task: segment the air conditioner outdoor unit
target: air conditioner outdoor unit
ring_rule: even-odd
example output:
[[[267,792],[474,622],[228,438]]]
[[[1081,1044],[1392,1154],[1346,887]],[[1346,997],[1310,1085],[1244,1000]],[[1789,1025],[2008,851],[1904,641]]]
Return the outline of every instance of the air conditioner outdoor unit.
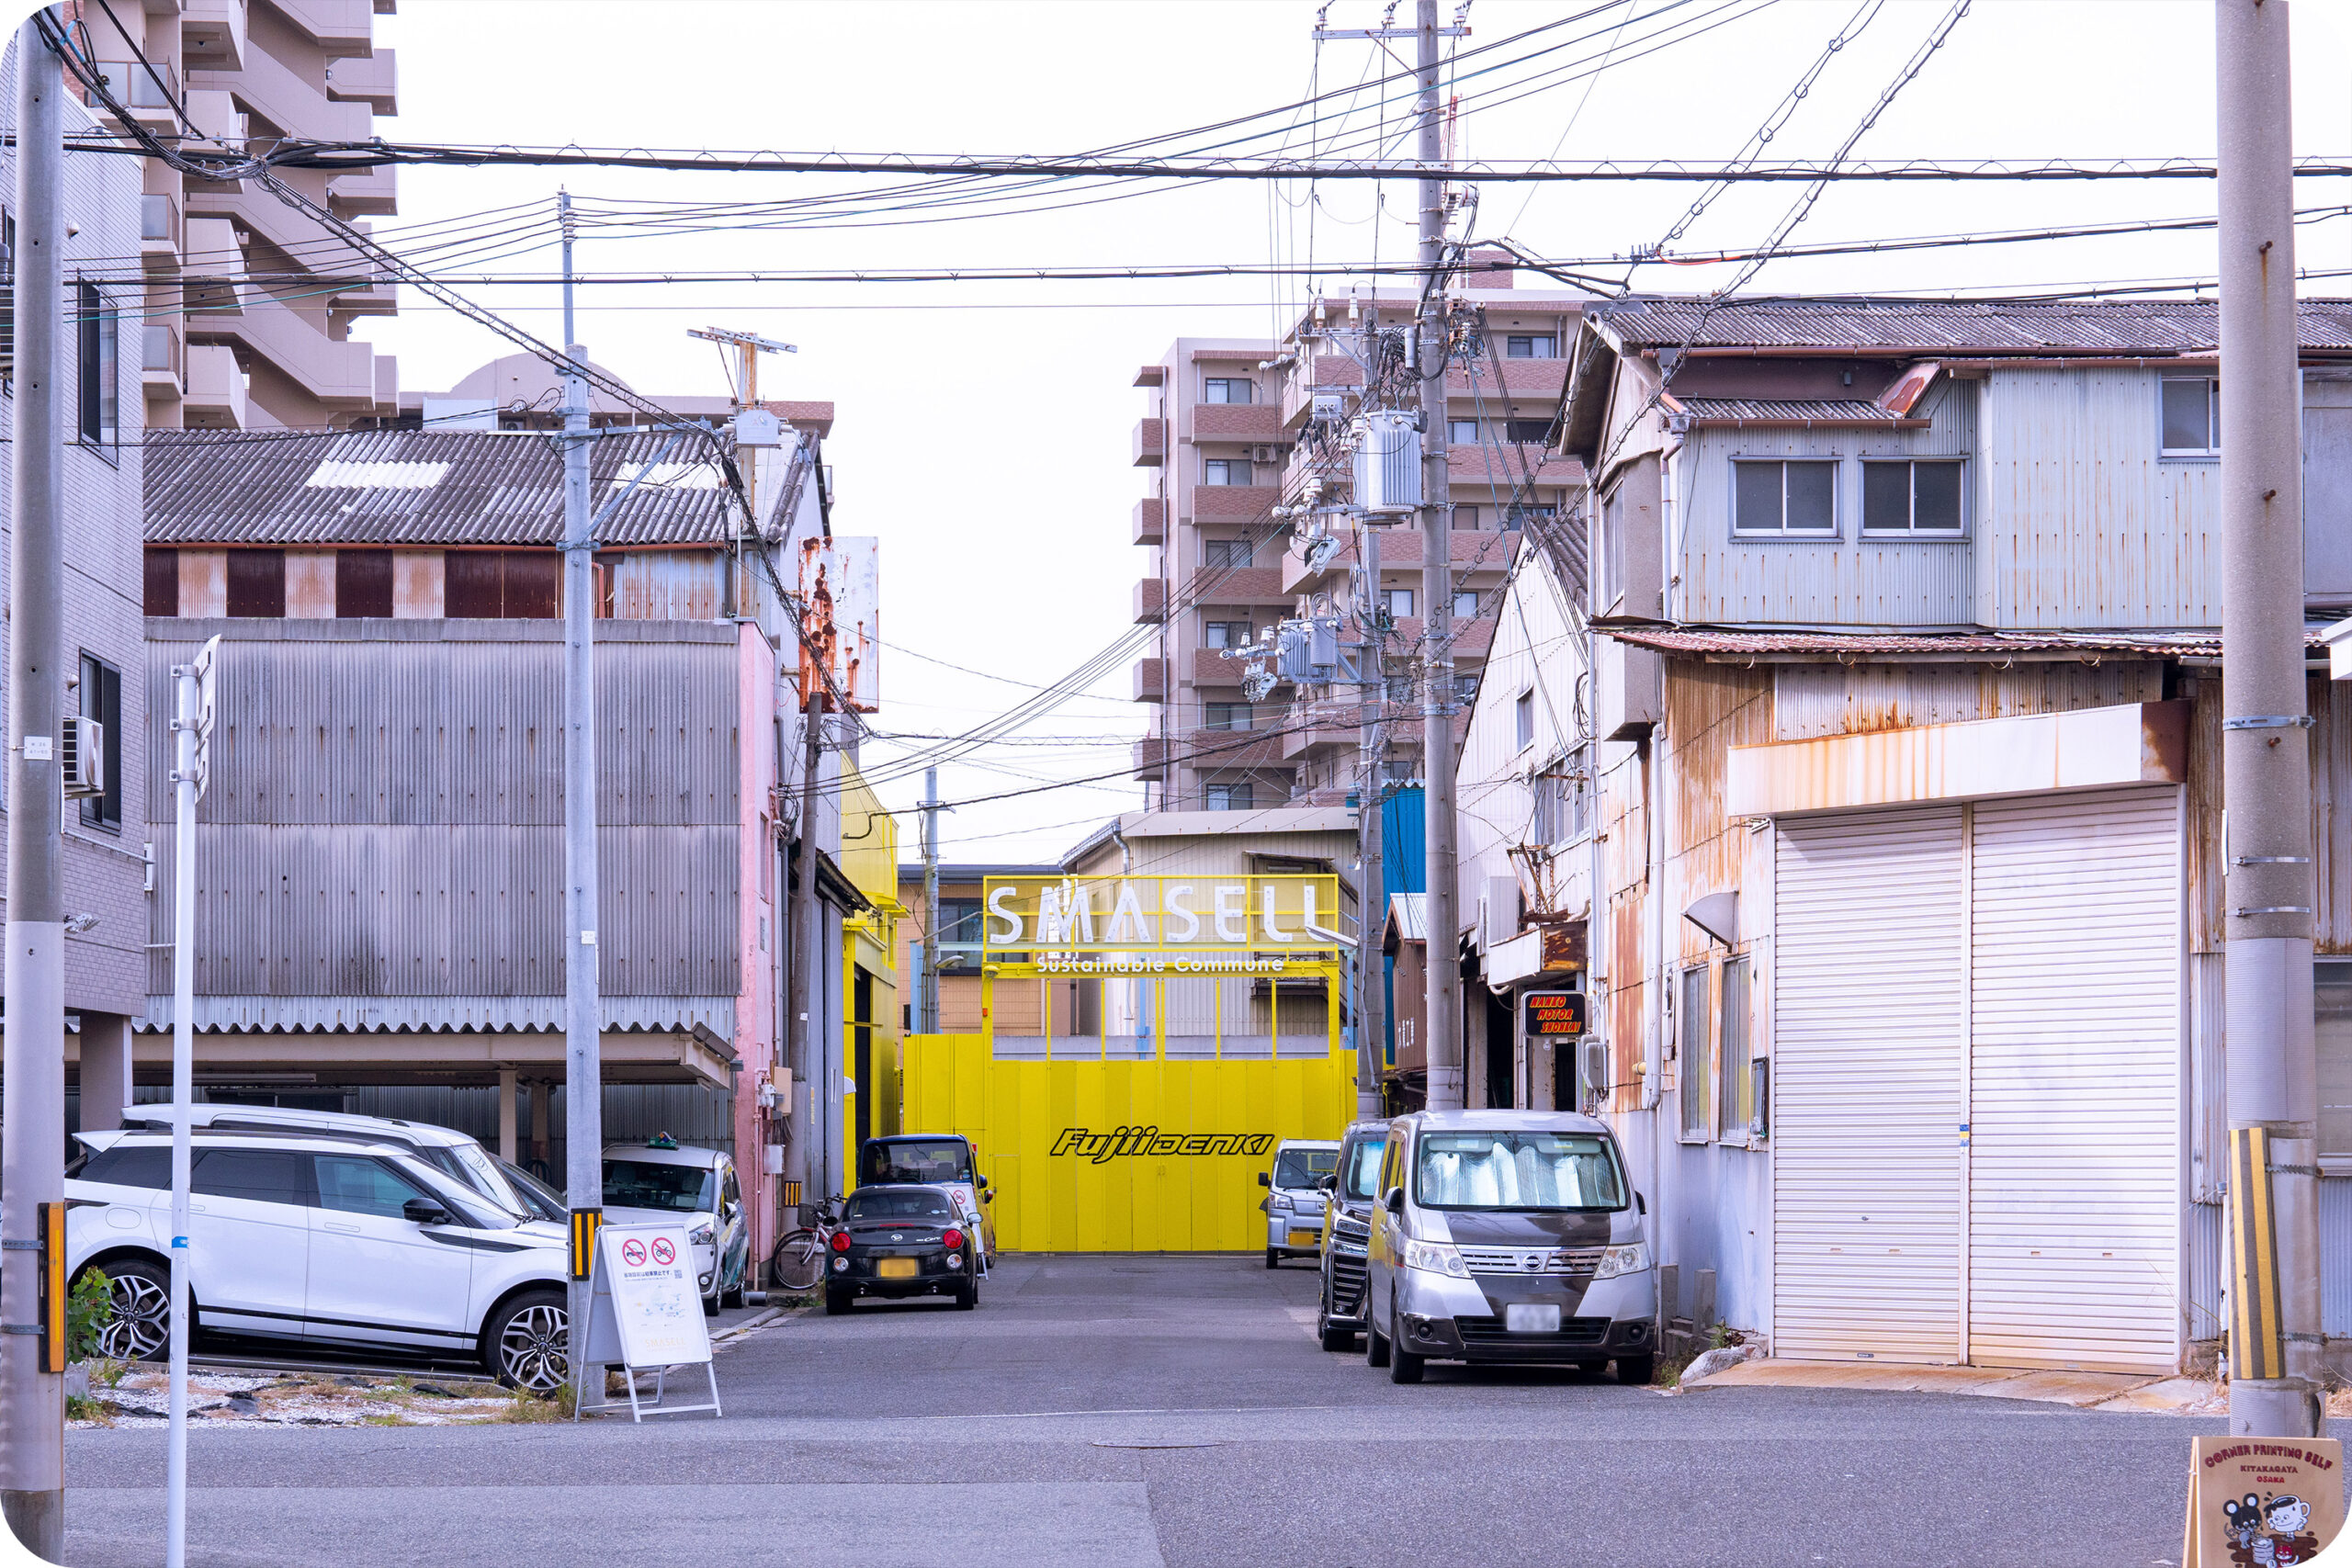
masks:
[[[1279,460],[1279,449],[1276,446],[1269,444],[1261,444],[1251,446],[1251,460],[1257,463],[1272,463]]]
[[[87,716],[70,716],[62,717],[61,771],[66,797],[96,797],[105,794],[105,731],[102,723]]]

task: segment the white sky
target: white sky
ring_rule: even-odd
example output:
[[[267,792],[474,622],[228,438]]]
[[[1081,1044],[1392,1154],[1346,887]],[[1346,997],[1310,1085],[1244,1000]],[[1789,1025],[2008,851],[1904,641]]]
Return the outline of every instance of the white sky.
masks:
[[[1129,381],[1175,335],[1273,334],[1304,282],[1231,279],[1103,283],[617,285],[582,289],[580,335],[599,361],[650,393],[724,393],[718,352],[684,331],[716,323],[797,343],[798,355],[764,362],[762,394],[835,401],[836,531],[880,537],[885,691],[877,730],[933,737],[961,730],[1061,676],[1128,629],[1131,591],[1148,558],[1126,539],[1148,472],[1127,466],[1129,431],[1148,404]],[[1313,5],[1295,0],[405,0],[377,35],[399,51],[401,116],[378,127],[390,140],[910,152],[1069,152],[1170,132],[1297,101],[1318,77]],[[1858,158],[2211,158],[2213,149],[2212,6],[2205,0],[1982,0],[1854,152]],[[577,254],[582,270],[1207,263],[1407,257],[1413,235],[1410,189],[1325,183],[1311,208],[1303,190],[1233,181],[1012,215],[829,229],[653,224],[587,228]],[[1542,64],[1621,53],[1488,108],[1472,96],[1539,70],[1522,66],[1464,83],[1463,153],[1471,158],[1723,159],[1734,153],[1850,17],[1858,0],[1635,0],[1476,60],[1481,66],[1582,38]],[[784,202],[883,183],[804,176],[452,167],[401,171],[401,212],[377,231],[440,270],[552,270],[551,194],[648,203]],[[1771,264],[1752,288],[1929,292],[2212,275],[2211,231]],[[1799,243],[2211,213],[2208,184],[1833,186],[1793,237]],[[1150,709],[1127,702],[1129,658],[1022,737],[942,770],[942,798],[962,800],[1121,769]],[[1660,238],[1695,195],[1691,186],[1488,186],[1476,234],[1509,234],[1547,256],[1610,256]],[[1821,156],[1847,135],[1945,12],[1948,0],[1888,0],[1772,143],[1777,157]],[[942,819],[945,858],[1046,861],[1142,793],[1119,777],[965,808]],[[2296,151],[2352,155],[2352,0],[2296,0]],[[406,290],[402,312],[363,332],[400,358],[403,388],[440,390],[499,350],[499,339]],[[1698,220],[1682,245],[1736,247],[1763,239],[1802,187],[1736,188]],[[1475,0],[1472,50],[1585,8],[1557,0]],[[467,292],[553,343],[560,335],[553,288],[469,287]],[[470,252],[431,252],[431,230],[472,214],[533,201],[475,236],[527,218],[529,231]],[[1318,53],[1324,92],[1397,69],[1364,41],[1330,41]],[[2299,265],[2352,270],[2352,217],[2304,226]],[[1729,269],[1645,267],[1634,283],[1650,290],[1716,287]],[[2352,205],[2352,180],[2303,182],[2299,206]],[[1375,0],[1334,0],[1330,26],[1375,26]],[[1653,28],[1714,29],[1625,62]],[[1385,108],[1372,93],[1334,130],[1366,128]],[[920,778],[884,788],[894,807],[919,797]],[[2352,294],[2351,276],[2311,282],[2307,293]],[[905,859],[917,843],[912,814],[900,819]]]

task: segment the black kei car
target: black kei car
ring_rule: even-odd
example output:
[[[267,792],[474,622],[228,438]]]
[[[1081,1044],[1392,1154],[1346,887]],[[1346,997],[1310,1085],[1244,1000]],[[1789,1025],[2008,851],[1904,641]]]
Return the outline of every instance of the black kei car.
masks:
[[[840,1225],[832,1234],[826,1277],[825,1311],[830,1314],[847,1313],[859,1295],[898,1299],[933,1294],[951,1296],[957,1310],[970,1310],[978,1303],[977,1238],[956,1211],[948,1192],[935,1186],[891,1184],[861,1187],[848,1199]]]

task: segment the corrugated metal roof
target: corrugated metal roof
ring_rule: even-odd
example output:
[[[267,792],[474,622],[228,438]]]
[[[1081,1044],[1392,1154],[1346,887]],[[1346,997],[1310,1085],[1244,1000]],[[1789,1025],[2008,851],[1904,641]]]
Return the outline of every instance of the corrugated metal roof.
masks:
[[[1798,422],[1850,424],[1888,425],[1907,423],[1903,416],[1870,400],[1768,400],[1739,398],[1710,398],[1678,396],[1672,400],[1697,421],[1755,422],[1786,423]]]
[[[1971,656],[1988,658],[2057,653],[2157,659],[2219,657],[2222,647],[2221,634],[2192,631],[2148,632],[1982,631],[1908,633],[1748,630],[1596,623],[1595,629],[1626,643],[1672,653],[1768,657],[1778,655],[1852,656],[1881,663],[1907,657]],[[2321,634],[2315,629],[2306,637],[2310,649],[2322,649]]]
[[[192,1028],[200,1032],[503,1032],[562,1030],[565,1026],[563,996],[484,997],[396,996],[198,996],[192,1010]],[[700,1024],[727,1038],[733,1034],[736,998],[604,996],[599,1002],[603,1031],[689,1031]],[[136,1030],[161,1032],[175,1027],[172,995],[150,995],[144,1018],[134,1021]]]
[[[1393,893],[1390,897],[1389,928],[1399,941],[1422,942],[1427,940],[1426,893]]]
[[[2164,355],[2212,354],[2217,346],[2216,306],[2212,300],[2154,300],[2059,303],[1989,300],[1756,299],[1716,303],[1688,298],[1639,297],[1589,307],[1589,316],[1631,345],[1746,346],[1947,355]],[[2301,340],[2307,349],[2352,352],[2352,300],[2323,299],[2300,303]]]
[[[555,546],[562,537],[561,462],[555,438],[548,433],[435,430],[300,434],[161,430],[149,433],[144,451],[145,538],[151,544]],[[705,444],[690,436],[670,451],[673,436],[659,432],[602,434],[592,449],[593,500],[602,507],[634,471],[650,468],[648,477],[598,529],[599,542],[613,545],[718,545],[730,537],[728,492]]]

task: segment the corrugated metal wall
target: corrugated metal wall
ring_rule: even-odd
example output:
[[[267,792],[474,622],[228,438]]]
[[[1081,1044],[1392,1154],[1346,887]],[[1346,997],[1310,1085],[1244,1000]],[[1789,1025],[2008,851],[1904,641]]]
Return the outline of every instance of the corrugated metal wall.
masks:
[[[526,622],[192,623],[197,637],[226,628],[217,689],[212,780],[199,814],[198,991],[211,996],[549,996],[563,990],[560,694],[559,630]],[[732,626],[605,625],[598,632],[601,986],[612,996],[733,996],[738,990],[739,785],[735,637]],[[154,821],[159,890],[149,905],[153,942],[169,939],[173,828]],[[150,799],[169,803],[167,708],[149,718]],[[171,665],[193,656],[194,642],[150,642],[149,680],[166,690]],[[169,991],[168,952],[150,954],[150,994]]]
[[[2002,668],[1983,665],[1784,664],[1775,666],[1774,739],[1786,740],[2155,701],[2163,698],[2163,671],[2159,663],[2110,661],[2099,664],[2045,662]]]
[[[1927,430],[1813,429],[1708,427],[1691,433],[1676,464],[1678,525],[1681,535],[1680,584],[1674,591],[1677,618],[1687,621],[1925,626],[1971,623],[1974,563],[1968,541],[1860,540],[1861,457],[1976,457],[1978,451],[1977,384],[1947,382],[1928,400]],[[1838,500],[1840,539],[1809,542],[1732,537],[1732,460],[1736,457],[1840,457]],[[1982,514],[1983,481],[1971,463],[1971,509]]]

